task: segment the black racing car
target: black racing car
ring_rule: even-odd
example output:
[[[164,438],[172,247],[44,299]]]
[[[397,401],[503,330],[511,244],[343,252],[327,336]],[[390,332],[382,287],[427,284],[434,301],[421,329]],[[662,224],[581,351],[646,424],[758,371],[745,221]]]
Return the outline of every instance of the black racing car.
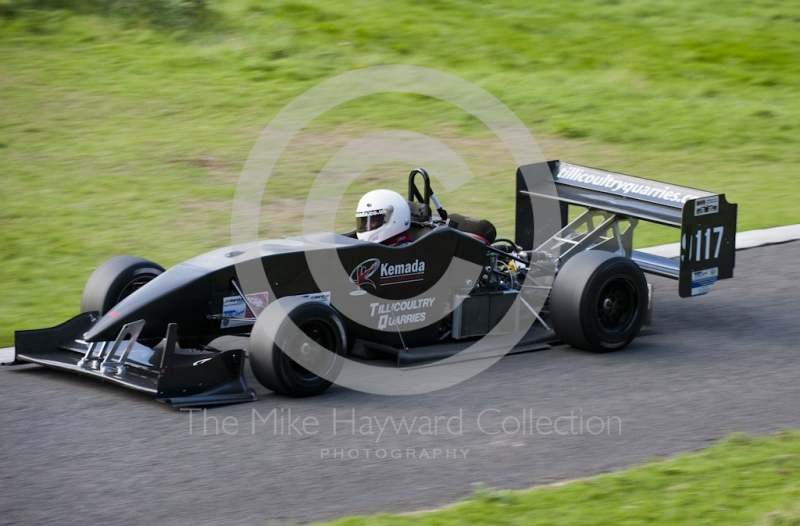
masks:
[[[100,265],[88,279],[81,301],[81,314],[54,328],[16,332],[15,363],[34,363],[95,377],[149,393],[176,406],[202,406],[255,400],[242,372],[247,354],[254,376],[268,389],[289,396],[312,396],[325,391],[336,378],[345,357],[404,367],[435,363],[463,352],[475,341],[486,336],[509,335],[515,353],[540,348],[559,341],[593,352],[613,351],[630,344],[649,317],[652,292],[642,271],[677,279],[681,297],[705,294],[717,280],[733,277],[737,207],[720,195],[551,160],[517,169],[516,224],[513,239],[498,238],[491,222],[446,212],[438,205],[425,170],[416,168],[409,176],[408,198],[412,213],[411,243],[396,248],[357,240],[354,233],[313,235],[264,241],[248,247],[227,247],[198,256],[166,271],[155,263],[132,256],[117,256]],[[639,219],[681,228],[681,255],[678,261],[632,250],[633,230]],[[568,206],[583,206],[587,211],[568,222]],[[549,206],[556,214],[542,215],[538,211]],[[250,340],[228,339],[224,337],[248,335]]]

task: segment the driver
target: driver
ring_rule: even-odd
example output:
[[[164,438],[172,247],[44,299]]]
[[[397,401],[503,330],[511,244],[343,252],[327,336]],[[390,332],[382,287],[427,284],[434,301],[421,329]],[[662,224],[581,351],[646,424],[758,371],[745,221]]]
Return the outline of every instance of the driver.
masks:
[[[382,189],[368,192],[359,201],[356,212],[357,237],[361,240],[381,243],[388,246],[395,246],[411,242],[408,232],[411,216],[408,203],[399,193],[389,190]]]

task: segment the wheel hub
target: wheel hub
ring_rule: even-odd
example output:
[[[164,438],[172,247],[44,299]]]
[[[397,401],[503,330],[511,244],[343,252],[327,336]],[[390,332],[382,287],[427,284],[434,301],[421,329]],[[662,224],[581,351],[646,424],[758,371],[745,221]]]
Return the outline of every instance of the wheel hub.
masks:
[[[615,332],[623,330],[633,318],[635,311],[635,304],[633,296],[632,286],[623,279],[617,279],[606,284],[599,297],[598,308],[598,319],[599,325],[608,331]]]
[[[611,313],[615,310],[616,306],[616,301],[611,298],[606,297],[603,301],[603,308],[607,313]]]

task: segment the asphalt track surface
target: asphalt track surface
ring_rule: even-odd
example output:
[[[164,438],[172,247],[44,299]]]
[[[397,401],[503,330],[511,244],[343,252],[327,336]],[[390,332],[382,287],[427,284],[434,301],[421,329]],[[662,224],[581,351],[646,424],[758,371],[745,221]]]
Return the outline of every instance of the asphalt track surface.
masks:
[[[202,413],[183,413],[132,391],[36,366],[0,368],[0,524],[251,524],[298,523],[382,511],[411,511],[441,506],[470,494],[474,482],[502,488],[519,488],[622,469],[658,456],[699,448],[733,431],[761,434],[800,426],[800,322],[800,242],[739,251],[735,279],[718,283],[708,296],[680,300],[675,282],[651,277],[656,288],[655,325],[626,349],[614,354],[592,355],[564,346],[505,358],[477,377],[444,391],[409,397],[367,395],[335,387],[319,398],[299,400],[280,398],[259,387],[259,402],[208,410],[205,428]],[[381,436],[362,434],[362,419],[397,420],[418,418],[411,434],[388,427]],[[426,417],[440,417],[437,432],[422,425]],[[289,413],[301,423],[274,427]],[[507,433],[495,433],[505,417]],[[515,427],[526,413],[525,431]],[[355,412],[356,429],[346,422]],[[275,408],[273,419],[262,423]],[[338,421],[334,434],[333,410]]]

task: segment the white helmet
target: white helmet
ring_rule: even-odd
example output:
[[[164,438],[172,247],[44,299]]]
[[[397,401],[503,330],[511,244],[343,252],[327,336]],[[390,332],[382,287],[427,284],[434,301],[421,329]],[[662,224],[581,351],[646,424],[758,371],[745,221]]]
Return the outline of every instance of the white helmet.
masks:
[[[410,222],[410,209],[407,201],[399,193],[389,190],[382,189],[368,192],[359,201],[356,212],[357,239],[381,243],[408,230]]]

